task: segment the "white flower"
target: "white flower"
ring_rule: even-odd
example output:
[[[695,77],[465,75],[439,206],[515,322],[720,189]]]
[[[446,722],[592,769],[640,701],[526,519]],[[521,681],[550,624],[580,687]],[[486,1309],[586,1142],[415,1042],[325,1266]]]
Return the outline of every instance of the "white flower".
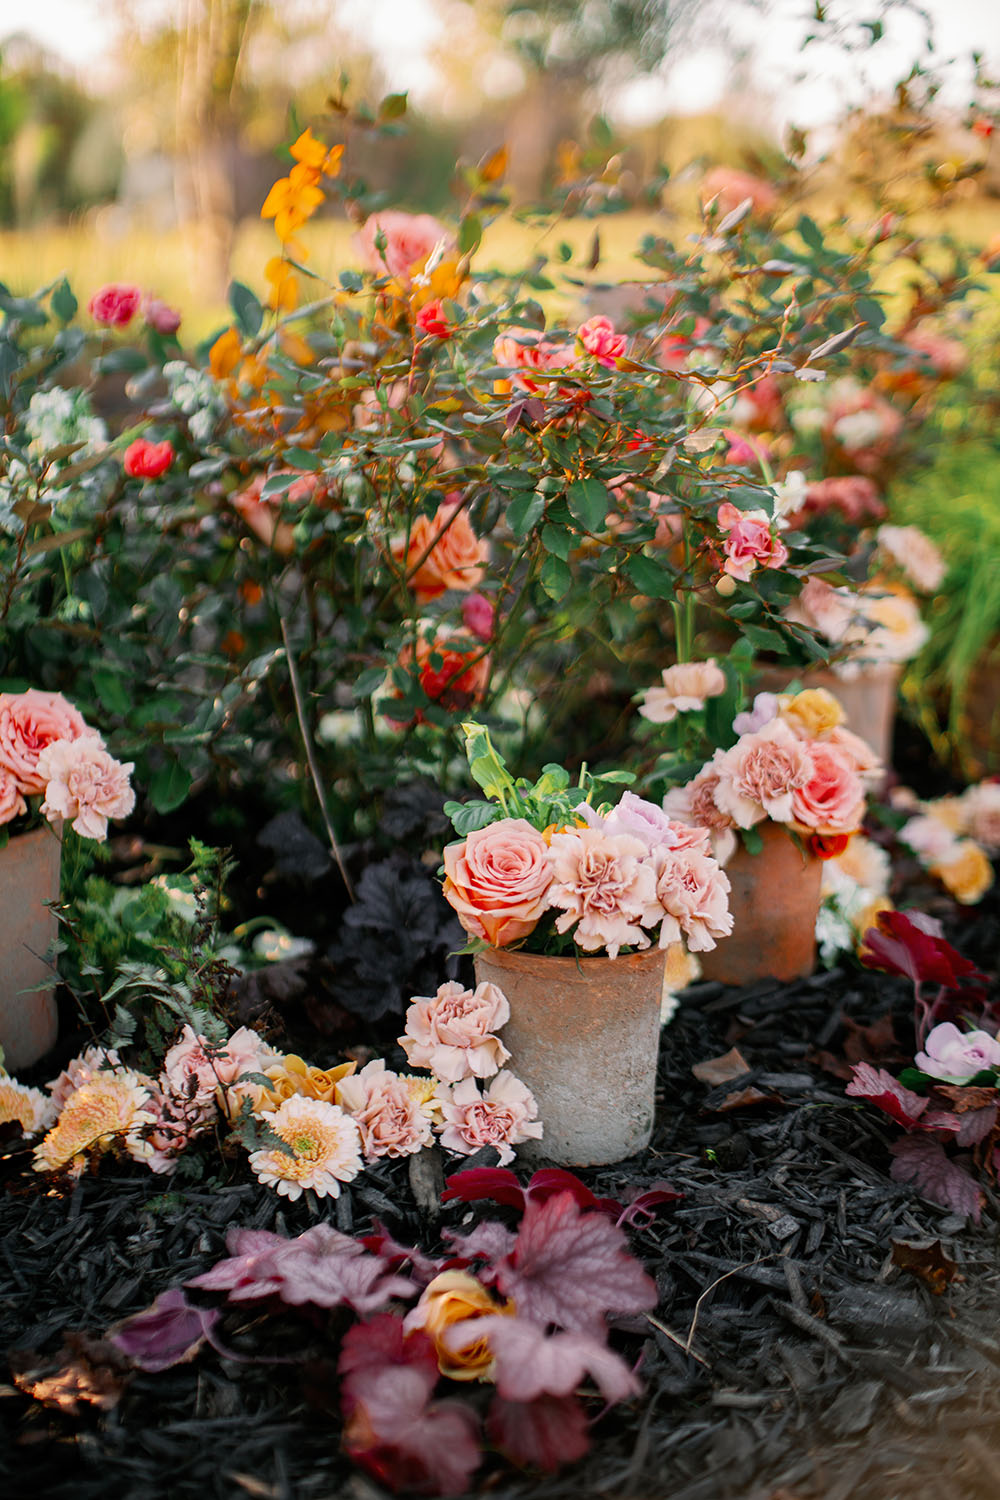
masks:
[[[831,902],[824,902],[821,906],[817,917],[815,933],[821,959],[824,964],[829,966],[835,961],[839,953],[853,950],[854,936],[850,923],[836,908]]]
[[[265,1148],[250,1154],[249,1163],[259,1181],[294,1201],[308,1188],[320,1196],[339,1196],[341,1182],[351,1181],[362,1168],[360,1134],[353,1120],[338,1105],[294,1094],[273,1111],[262,1111],[259,1117],[285,1142],[284,1147]]]

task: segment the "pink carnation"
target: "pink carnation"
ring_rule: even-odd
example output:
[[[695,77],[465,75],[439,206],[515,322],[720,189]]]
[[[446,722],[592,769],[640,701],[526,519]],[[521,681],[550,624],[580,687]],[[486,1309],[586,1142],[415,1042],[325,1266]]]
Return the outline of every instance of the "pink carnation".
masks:
[[[662,916],[656,897],[654,868],[647,858],[647,846],[643,840],[626,835],[610,835],[599,829],[584,828],[552,835],[550,852],[553,881],[549,891],[549,903],[561,912],[556,921],[557,932],[564,933],[576,924],[573,941],[587,952],[606,948],[609,956],[615,958],[622,945],[647,948],[650,941],[641,926],[657,926]]]
[[[360,1132],[365,1156],[369,1161],[384,1156],[396,1158],[413,1154],[432,1141],[431,1121],[405,1079],[385,1068],[384,1060],[370,1061],[358,1074],[341,1079],[337,1085],[337,1102],[352,1117]]]
[[[488,1144],[496,1147],[500,1155],[500,1164],[507,1165],[514,1157],[513,1146],[530,1139],[542,1139],[543,1125],[537,1118],[537,1104],[530,1089],[505,1069],[496,1075],[485,1095],[481,1095],[476,1079],[469,1077],[438,1096],[445,1124],[441,1134],[441,1142],[447,1149],[469,1156]]]
[[[51,821],[71,819],[74,830],[82,836],[102,843],[107,837],[108,819],[126,817],[135,807],[135,794],[128,779],[133,767],[132,763],[122,764],[105,751],[95,737],[86,736],[73,740],[57,740],[46,746],[38,758],[37,771],[44,784],[46,794],[40,810]]]
[[[111,327],[124,327],[129,324],[139,309],[142,299],[140,287],[124,284],[109,284],[102,288],[92,296],[88,304],[88,310],[97,323]]]
[[[733,929],[733,920],[728,904],[730,881],[717,862],[706,853],[695,848],[665,851],[658,859],[656,894],[666,914],[661,927],[660,948],[677,941],[683,933],[690,951],[701,952],[715,949],[717,938],[727,936]]]
[[[84,736],[92,736],[97,744],[101,743],[95,731],[89,728],[77,710],[59,694],[30,689],[20,694],[0,694],[0,765],[16,778],[19,788],[25,794],[35,794],[45,791],[46,778],[39,774],[38,762],[41,752],[53,742],[74,740]]]
[[[471,833],[464,842],[449,844],[444,851],[445,880],[443,892],[467,932],[497,947],[506,946],[530,934],[549,904],[548,893],[552,878],[548,847],[542,835],[524,819],[503,819]]]
[[[589,319],[577,329],[576,337],[586,351],[594,357],[600,365],[614,370],[616,360],[625,357],[627,349],[627,336],[615,331],[613,324],[609,318],[599,315]]]
[[[841,642],[857,617],[858,610],[851,594],[845,589],[835,588],[821,578],[813,576],[807,579],[798,596],[786,608],[785,617],[788,621],[802,625],[817,632],[832,644]]]
[[[864,787],[851,757],[836,745],[826,742],[812,742],[809,753],[813,769],[807,780],[795,787],[792,796],[792,819],[811,833],[826,835],[848,834],[856,831],[864,819],[865,805]]]
[[[726,534],[723,546],[726,556],[724,571],[740,581],[747,582],[758,564],[769,569],[783,566],[788,560],[789,554],[783,542],[772,533],[770,520],[763,510],[740,511],[728,501],[719,506],[717,520],[720,530]]]
[[[6,767],[0,766],[0,827],[27,812],[27,805],[21,793],[17,778]]]
[[[417,269],[423,265],[439,245],[447,250],[452,245],[445,227],[432,216],[425,214],[415,215],[397,210],[383,210],[369,216],[355,238],[354,243],[366,268],[377,276],[391,275],[409,286]],[[379,237],[384,237],[385,247],[380,249],[376,242]]]
[[[243,1026],[232,1034],[224,1045],[215,1048],[204,1036],[195,1033],[189,1024],[184,1025],[180,1039],[165,1055],[160,1087],[177,1098],[201,1104],[210,1103],[219,1088],[232,1087],[243,1074],[263,1071],[273,1060],[273,1052],[256,1032]]]
[[[810,751],[782,720],[776,718],[754,733],[741,736],[736,745],[722,754],[717,763],[719,779],[713,795],[717,805],[738,827],[748,828],[767,817],[782,824],[791,821],[793,793],[807,783],[814,773]]]
[[[500,989],[488,982],[480,983],[473,992],[453,981],[440,985],[434,997],[415,997],[407,1009],[404,1035],[398,1038],[411,1066],[426,1069],[447,1083],[455,1083],[471,1075],[480,1078],[490,1077],[497,1072],[510,1055],[496,1034],[510,1017],[509,1003]]]
[[[663,809],[668,816],[709,832],[714,855],[720,864],[725,864],[737,847],[733,818],[718,805],[716,794],[720,780],[719,764],[726,752],[718,750],[711,761],[685,786],[672,789],[663,798]]]

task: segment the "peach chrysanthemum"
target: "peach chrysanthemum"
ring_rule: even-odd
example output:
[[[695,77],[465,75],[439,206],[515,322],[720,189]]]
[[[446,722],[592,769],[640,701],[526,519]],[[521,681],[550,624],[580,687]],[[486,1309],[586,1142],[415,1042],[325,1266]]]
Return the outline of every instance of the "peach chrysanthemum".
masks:
[[[151,1155],[151,1149],[140,1133],[144,1127],[154,1124],[154,1116],[149,1107],[149,1093],[141,1076],[128,1069],[112,1072],[96,1073],[67,1099],[56,1124],[34,1150],[34,1166],[36,1171],[58,1171],[68,1167],[75,1174],[82,1170],[84,1154],[90,1150],[103,1151],[117,1144],[122,1144],[129,1154],[141,1160]]]
[[[38,1089],[27,1086],[8,1076],[0,1076],[0,1123],[17,1122],[26,1136],[40,1133],[51,1125],[57,1114],[53,1102]]]
[[[259,1116],[285,1143],[286,1148],[267,1148],[251,1153],[249,1163],[259,1181],[294,1201],[308,1188],[320,1196],[338,1197],[341,1183],[351,1181],[361,1170],[361,1138],[355,1122],[337,1105],[296,1094],[287,1099],[274,1111],[262,1111]]]

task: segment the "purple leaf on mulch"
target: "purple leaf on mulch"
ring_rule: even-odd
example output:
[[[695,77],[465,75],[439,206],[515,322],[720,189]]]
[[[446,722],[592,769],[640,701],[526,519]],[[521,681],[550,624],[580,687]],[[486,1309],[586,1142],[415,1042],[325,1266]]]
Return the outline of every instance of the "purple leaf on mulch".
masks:
[[[274,1294],[293,1306],[308,1303],[327,1308],[347,1304],[364,1316],[383,1308],[392,1297],[413,1297],[418,1289],[412,1281],[392,1274],[378,1257],[368,1253],[360,1243],[322,1223],[291,1240],[261,1231],[233,1231],[227,1238],[227,1246],[234,1254],[186,1284],[208,1290],[227,1291],[230,1301],[256,1300]]]
[[[890,1173],[893,1180],[912,1183],[922,1195],[934,1202],[957,1213],[971,1217],[974,1223],[979,1223],[981,1211],[981,1193],[973,1178],[950,1158],[939,1141],[927,1135],[904,1137],[890,1147],[894,1159]]]
[[[652,1223],[657,1207],[681,1200],[685,1195],[675,1190],[664,1180],[656,1180],[646,1188],[628,1190],[626,1194],[626,1207],[616,1221],[619,1225],[626,1225],[643,1228]]]
[[[345,1334],[339,1363],[345,1418],[344,1445],[350,1456],[392,1489],[438,1495],[460,1493],[465,1488],[481,1457],[475,1419],[467,1407],[456,1402],[429,1400],[440,1375],[432,1342],[421,1330],[406,1335],[400,1318],[386,1313],[368,1322],[355,1325]]]
[[[141,1369],[155,1373],[193,1359],[221,1316],[217,1309],[196,1306],[188,1302],[182,1288],[176,1287],[160,1295],[148,1309],[128,1319],[114,1332],[109,1335],[111,1341]]]
[[[376,1218],[373,1222],[373,1233],[360,1238],[359,1243],[367,1250],[379,1257],[394,1269],[405,1263],[409,1263],[412,1277],[421,1286],[427,1285],[447,1264],[446,1259],[429,1257],[417,1248],[400,1244]]]
[[[845,1089],[846,1095],[867,1099],[908,1129],[916,1127],[919,1118],[927,1108],[929,1100],[905,1088],[884,1069],[876,1069],[866,1062],[854,1065],[852,1079]]]
[[[492,1316],[455,1324],[444,1334],[444,1341],[456,1351],[466,1346],[473,1335],[486,1338],[495,1357],[495,1380],[499,1396],[510,1401],[530,1402],[543,1395],[567,1396],[578,1388],[589,1373],[608,1402],[619,1402],[639,1393],[641,1386],[624,1360],[601,1339],[581,1332],[547,1333],[544,1327],[524,1317]]]
[[[510,1402],[496,1396],[488,1415],[487,1426],[490,1440],[514,1463],[527,1468],[537,1468],[551,1472],[584,1456],[590,1445],[588,1420],[581,1404],[573,1396],[557,1397],[544,1395],[529,1403]]]
[[[645,1311],[657,1303],[656,1285],[627,1249],[624,1232],[599,1213],[583,1212],[568,1191],[542,1204],[529,1200],[513,1251],[496,1268],[499,1291],[515,1300],[519,1314],[543,1325],[553,1323],[564,1329],[602,1335],[605,1315]]]

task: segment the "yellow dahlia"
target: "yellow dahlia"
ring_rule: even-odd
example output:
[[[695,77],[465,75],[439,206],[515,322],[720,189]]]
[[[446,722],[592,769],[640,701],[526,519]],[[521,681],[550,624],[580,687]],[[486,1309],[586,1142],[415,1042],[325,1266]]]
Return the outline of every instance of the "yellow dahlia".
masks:
[[[113,1072],[98,1072],[68,1097],[54,1126],[34,1150],[34,1166],[36,1171],[58,1171],[66,1167],[75,1173],[82,1171],[84,1154],[90,1150],[103,1151],[119,1143],[136,1159],[146,1159],[153,1149],[142,1137],[142,1128],[154,1124],[154,1115],[149,1108],[150,1096],[141,1075],[123,1069]]]
[[[16,1079],[0,1074],[0,1123],[18,1122],[25,1136],[39,1133],[47,1128],[55,1118],[56,1110],[51,1100],[40,1090],[21,1084]]]
[[[251,1153],[248,1161],[259,1181],[292,1200],[299,1198],[304,1189],[310,1188],[319,1196],[339,1196],[340,1183],[352,1180],[361,1170],[361,1138],[355,1122],[337,1105],[295,1093],[272,1111],[263,1111],[258,1115],[285,1144],[284,1148],[267,1148]]]

